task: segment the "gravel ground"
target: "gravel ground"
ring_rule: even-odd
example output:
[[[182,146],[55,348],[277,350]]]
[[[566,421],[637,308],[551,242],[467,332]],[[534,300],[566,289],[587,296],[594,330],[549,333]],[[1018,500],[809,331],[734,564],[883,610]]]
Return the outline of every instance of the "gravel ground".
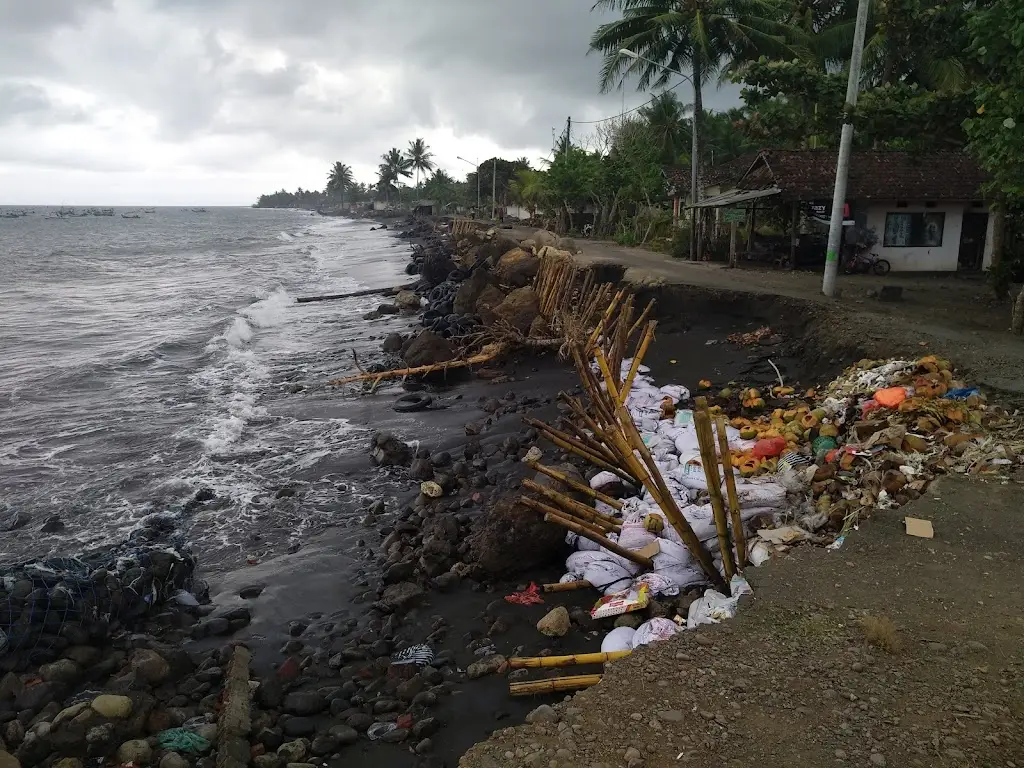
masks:
[[[735,620],[687,633],[608,665],[601,684],[564,701],[539,699],[529,724],[496,732],[490,740],[472,748],[458,764],[463,768],[508,768],[526,766],[601,768],[724,765],[739,768],[849,766],[1024,766],[1024,596],[1017,588],[1024,576],[1024,560],[1019,549],[1024,523],[1019,507],[1020,485],[949,479],[934,484],[927,496],[898,512],[878,512],[835,553],[804,545],[747,574],[755,594],[745,599]],[[904,514],[933,520],[935,539],[910,538],[902,528]]]

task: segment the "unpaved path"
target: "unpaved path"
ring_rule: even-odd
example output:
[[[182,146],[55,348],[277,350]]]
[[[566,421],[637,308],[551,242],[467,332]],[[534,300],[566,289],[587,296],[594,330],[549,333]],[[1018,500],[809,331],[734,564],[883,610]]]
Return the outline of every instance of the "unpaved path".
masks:
[[[1024,766],[1024,596],[1018,588],[1024,578],[1024,514],[1020,510],[1021,486],[947,478],[933,485],[928,495],[897,512],[878,512],[836,552],[802,545],[760,569],[747,569],[754,596],[743,600],[738,617],[721,625],[685,633],[607,666],[604,682],[557,706],[546,722],[506,729],[469,751],[459,763],[462,768],[577,768],[700,766],[819,768],[823,766]],[[933,520],[935,539],[907,537],[902,524],[904,514]],[[866,641],[864,617],[893,621],[896,631],[879,639],[885,650]]]

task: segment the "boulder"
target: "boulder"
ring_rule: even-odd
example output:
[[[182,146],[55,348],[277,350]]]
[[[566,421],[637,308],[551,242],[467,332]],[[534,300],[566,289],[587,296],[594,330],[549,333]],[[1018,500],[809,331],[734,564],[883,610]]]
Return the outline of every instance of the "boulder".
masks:
[[[558,638],[563,637],[568,633],[571,625],[570,617],[567,609],[563,606],[558,606],[543,617],[537,624],[537,628],[540,633],[548,637]]]
[[[319,714],[327,708],[327,700],[316,691],[296,691],[286,695],[283,702],[283,710],[289,714],[303,716]]]
[[[162,682],[168,677],[170,670],[168,662],[155,651],[148,649],[137,649],[132,655],[130,661],[130,667],[136,674],[138,678],[151,685],[157,685]]]
[[[415,311],[420,309],[421,305],[420,299],[418,295],[412,291],[408,290],[402,290],[395,296],[394,303],[401,309],[409,311]]]
[[[538,250],[542,249],[546,246],[556,246],[559,239],[557,235],[547,230],[538,230],[533,236],[532,238],[534,245]]]
[[[496,310],[505,300],[505,295],[500,289],[493,285],[488,285],[483,290],[477,300],[475,307],[475,311],[485,325],[493,324],[497,317]]]
[[[148,764],[152,756],[152,748],[146,740],[140,739],[128,741],[122,744],[117,751],[117,758],[122,765],[131,763],[137,765],[143,765]]]
[[[475,313],[477,302],[486,287],[494,285],[494,278],[486,269],[478,268],[473,271],[468,279],[464,280],[459,286],[454,296],[453,309],[455,314],[463,315]]]
[[[528,334],[533,322],[540,312],[539,298],[531,287],[524,287],[513,290],[495,310],[498,320],[503,321],[525,335]]]
[[[73,683],[81,676],[81,669],[75,662],[70,659],[60,659],[52,663],[41,665],[39,669],[39,675],[44,681],[62,683]]]
[[[469,679],[476,679],[498,672],[506,663],[505,657],[497,654],[494,654],[472,664],[467,667],[466,674]]]
[[[412,582],[401,582],[390,586],[385,589],[381,598],[380,603],[385,607],[392,610],[401,609],[418,600],[425,594],[425,589]]]
[[[518,288],[530,285],[538,273],[540,262],[536,257],[521,248],[515,248],[502,255],[497,263],[495,271],[499,279],[503,284]]]
[[[430,330],[426,329],[420,333],[404,353],[403,358],[408,367],[415,367],[435,364],[451,360],[456,357],[456,350],[449,341]]]
[[[124,719],[131,715],[133,706],[131,699],[125,696],[103,694],[93,699],[91,703],[92,709],[102,716],[109,719]]]
[[[412,456],[412,451],[408,445],[390,433],[377,433],[374,438],[371,450],[371,461],[377,466],[402,466],[408,464]]]
[[[560,237],[555,245],[559,250],[567,252],[570,254],[574,254],[580,251],[576,243],[572,238]]]
[[[394,354],[398,354],[401,350],[405,340],[404,336],[401,333],[393,332],[388,334],[385,338],[382,346],[385,353]]]
[[[0,749],[0,768],[21,768],[21,764],[19,760],[11,754]]]

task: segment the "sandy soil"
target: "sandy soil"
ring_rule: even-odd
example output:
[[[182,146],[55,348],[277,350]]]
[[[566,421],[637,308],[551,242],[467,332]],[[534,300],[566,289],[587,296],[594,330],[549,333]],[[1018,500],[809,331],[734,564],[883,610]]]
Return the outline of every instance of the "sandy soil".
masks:
[[[462,757],[461,768],[664,766],[673,765],[814,768],[825,766],[1024,766],[1024,598],[1015,587],[1024,576],[1024,560],[1016,543],[1024,536],[1024,519],[1018,509],[1019,488],[950,479],[935,484],[929,494],[900,512],[880,513],[836,553],[804,545],[758,570],[748,570],[755,596],[745,599],[736,619],[701,631],[688,632],[607,666],[604,682],[549,711],[540,709],[534,724],[503,730]],[[903,531],[903,514],[932,519],[937,536],[932,540],[909,537]],[[895,629],[868,640],[865,619],[890,620]]]

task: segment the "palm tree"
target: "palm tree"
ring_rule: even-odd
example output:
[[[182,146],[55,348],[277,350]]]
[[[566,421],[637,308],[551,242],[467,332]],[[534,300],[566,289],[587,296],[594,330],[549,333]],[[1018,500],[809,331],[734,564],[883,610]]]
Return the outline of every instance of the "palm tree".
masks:
[[[382,156],[382,162],[379,167],[378,172],[379,180],[377,185],[378,193],[384,191],[385,199],[390,203],[390,193],[396,190],[396,185],[401,177],[409,178],[412,174],[412,163],[398,148],[392,148]]]
[[[689,122],[684,115],[692,109],[692,105],[684,105],[672,91],[664,91],[639,110],[639,114],[647,123],[655,140],[658,144],[662,162],[668,165],[678,164],[679,157],[685,150],[685,141],[690,138]]]
[[[416,172],[416,188],[419,189],[420,172],[426,173],[432,171],[436,165],[433,161],[433,156],[425,142],[422,138],[418,138],[410,142],[406,156],[411,166]]]
[[[527,167],[517,172],[510,184],[510,191],[514,199],[529,209],[531,214],[531,218],[535,218],[537,209],[546,202],[548,194],[545,173]]]
[[[602,91],[621,84],[630,76],[638,76],[638,90],[667,85],[677,73],[688,69],[694,93],[691,159],[696,157],[695,168],[701,158],[699,131],[703,116],[703,84],[716,75],[737,70],[743,63],[763,55],[796,56],[795,51],[785,40],[788,3],[784,0],[597,0],[592,8],[620,10],[623,18],[599,26],[591,39],[591,49],[604,54],[601,82]],[[696,228],[691,228],[691,258],[699,258],[700,244]],[[622,55],[623,48],[632,51],[638,58]]]
[[[351,167],[338,161],[334,163],[329,172],[326,191],[329,197],[336,192],[341,196],[341,202],[344,203],[344,195],[345,191],[354,185],[354,179]]]

